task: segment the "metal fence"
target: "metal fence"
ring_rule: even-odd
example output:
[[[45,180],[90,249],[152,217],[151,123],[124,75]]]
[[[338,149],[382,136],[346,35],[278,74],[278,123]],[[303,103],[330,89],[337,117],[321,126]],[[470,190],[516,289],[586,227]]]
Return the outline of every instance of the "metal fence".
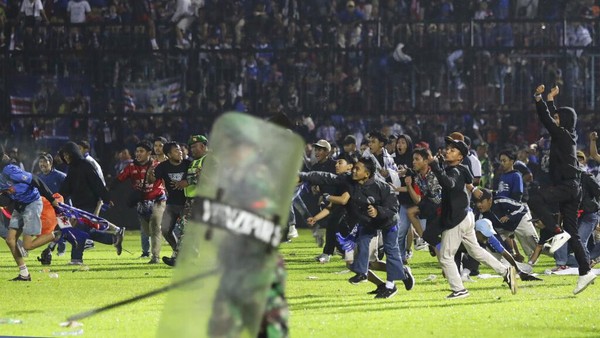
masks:
[[[25,39],[21,50],[5,50],[0,54],[1,102],[6,117],[10,117],[12,108],[10,98],[18,77],[25,74],[50,79],[75,75],[85,77],[91,86],[89,115],[99,117],[124,114],[123,87],[125,83],[138,83],[173,77],[181,79],[179,104],[170,114],[213,116],[229,109],[244,109],[255,115],[266,115],[282,109],[290,114],[319,115],[337,114],[370,115],[409,113],[430,113],[434,114],[480,110],[500,110],[517,113],[530,108],[533,88],[539,83],[558,84],[563,88],[560,100],[582,112],[593,112],[600,103],[596,85],[600,77],[600,24],[597,20],[579,19],[575,20],[543,21],[524,20],[512,21],[421,22],[414,23],[370,21],[345,26],[329,22],[307,24],[300,22],[287,27],[296,27],[294,32],[281,32],[266,42],[237,46],[226,40],[191,32],[189,49],[175,49],[174,34],[169,27],[159,27],[160,51],[151,50],[145,26],[130,25],[88,24],[82,26],[49,25],[41,28]],[[81,113],[68,107],[59,111],[46,111],[45,116]],[[134,113],[148,113],[142,109]]]

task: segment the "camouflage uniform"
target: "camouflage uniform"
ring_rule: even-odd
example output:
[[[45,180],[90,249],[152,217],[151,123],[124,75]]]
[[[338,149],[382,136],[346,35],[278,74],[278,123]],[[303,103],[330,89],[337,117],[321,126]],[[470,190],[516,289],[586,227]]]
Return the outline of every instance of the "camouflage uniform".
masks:
[[[235,241],[236,245],[221,245],[223,264],[228,269],[224,274],[213,305],[213,313],[209,327],[209,336],[238,337],[246,328],[253,332],[252,324],[260,323],[259,337],[288,337],[288,308],[284,294],[286,273],[281,255],[265,258],[265,245],[252,240]],[[265,158],[265,154],[260,151],[240,160],[244,162],[234,166],[223,165],[220,172],[229,179],[229,183],[237,187],[236,191],[225,191],[222,199],[232,206],[252,211],[260,215],[272,215],[276,213],[275,207],[278,203],[270,198],[277,198],[278,186],[269,176],[269,171],[275,169],[266,167],[265,163],[273,163]],[[274,271],[264,267],[274,263],[271,259],[279,260]],[[238,168],[253,168],[252,173],[237,169]],[[272,285],[265,296],[264,285]],[[246,143],[245,146],[255,147]],[[239,257],[246,257],[241,261]]]
[[[267,296],[267,304],[264,313],[263,321],[261,325],[261,329],[258,335],[261,338],[283,338],[289,336],[288,322],[289,318],[289,311],[287,301],[285,297],[285,282],[287,274],[285,268],[285,263],[282,256],[278,254],[278,263],[275,272],[275,279]]]

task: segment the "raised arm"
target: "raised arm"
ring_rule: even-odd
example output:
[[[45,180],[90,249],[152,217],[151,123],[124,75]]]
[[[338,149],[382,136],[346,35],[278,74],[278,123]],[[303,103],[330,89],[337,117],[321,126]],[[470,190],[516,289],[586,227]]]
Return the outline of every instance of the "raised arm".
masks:
[[[541,122],[551,135],[556,135],[560,130],[560,129],[551,115],[556,109],[553,102],[555,97],[559,92],[558,86],[553,87],[551,91],[547,96],[548,100],[553,112],[551,113],[546,102],[544,102],[542,98],[542,94],[545,88],[544,85],[539,85],[536,89],[534,96],[536,103],[536,111]]]
[[[598,153],[597,146],[598,135],[595,131],[590,134],[590,157],[595,160],[595,161],[600,163],[600,154]]]
[[[302,172],[299,175],[300,181],[310,183],[316,185],[340,185],[345,184],[346,181],[344,177],[327,172],[314,171],[306,173]]]

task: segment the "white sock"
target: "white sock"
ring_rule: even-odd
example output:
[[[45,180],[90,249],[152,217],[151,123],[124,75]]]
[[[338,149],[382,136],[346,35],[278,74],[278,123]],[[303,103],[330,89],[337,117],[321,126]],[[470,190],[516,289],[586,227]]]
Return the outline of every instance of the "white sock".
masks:
[[[392,281],[386,281],[386,283],[385,284],[387,289],[393,289],[394,287],[394,282]]]
[[[26,265],[21,265],[23,266],[19,266],[19,271],[20,269],[19,273],[22,277],[26,277],[30,275],[29,274],[28,269]]]

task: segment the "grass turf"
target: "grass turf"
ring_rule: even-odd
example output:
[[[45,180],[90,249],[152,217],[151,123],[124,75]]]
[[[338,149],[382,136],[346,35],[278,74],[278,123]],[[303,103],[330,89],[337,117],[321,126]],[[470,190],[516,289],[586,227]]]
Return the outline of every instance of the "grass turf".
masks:
[[[301,237],[283,245],[281,251],[285,258],[288,272],[287,293],[290,309],[291,336],[298,337],[430,336],[457,337],[539,336],[550,337],[599,337],[600,329],[597,321],[597,305],[600,299],[599,286],[592,286],[576,297],[572,293],[577,276],[542,276],[543,282],[519,282],[519,292],[513,296],[500,278],[483,280],[475,278],[476,282],[465,284],[471,294],[469,298],[450,301],[444,299],[449,292],[448,284],[442,277],[436,262],[427,252],[416,252],[410,264],[416,281],[415,288],[409,292],[405,291],[402,283],[398,283],[399,293],[391,299],[377,300],[366,293],[374,288],[368,283],[353,286],[346,281],[352,273],[339,273],[346,269],[340,257],[332,257],[331,263],[319,264],[313,258],[320,252],[307,230],[300,230]],[[58,325],[71,315],[131,297],[168,284],[171,280],[172,270],[164,264],[148,265],[146,259],[139,259],[139,232],[128,232],[124,247],[132,252],[117,257],[112,247],[99,244],[84,256],[88,271],[65,265],[69,255],[54,258],[51,267],[43,267],[34,259],[42,249],[34,250],[26,260],[33,279],[31,283],[16,283],[4,281],[16,276],[17,270],[6,246],[0,246],[0,283],[3,283],[0,304],[0,318],[22,319],[22,324],[0,324],[0,335],[49,336],[78,329],[62,328]],[[154,337],[166,295],[161,295],[91,317],[83,321],[84,337]],[[543,257],[534,270],[539,273],[554,265],[549,257]],[[48,269],[58,274],[59,278],[50,278]],[[438,276],[434,281],[424,281],[431,274]],[[488,268],[482,268],[481,273],[494,273]]]

